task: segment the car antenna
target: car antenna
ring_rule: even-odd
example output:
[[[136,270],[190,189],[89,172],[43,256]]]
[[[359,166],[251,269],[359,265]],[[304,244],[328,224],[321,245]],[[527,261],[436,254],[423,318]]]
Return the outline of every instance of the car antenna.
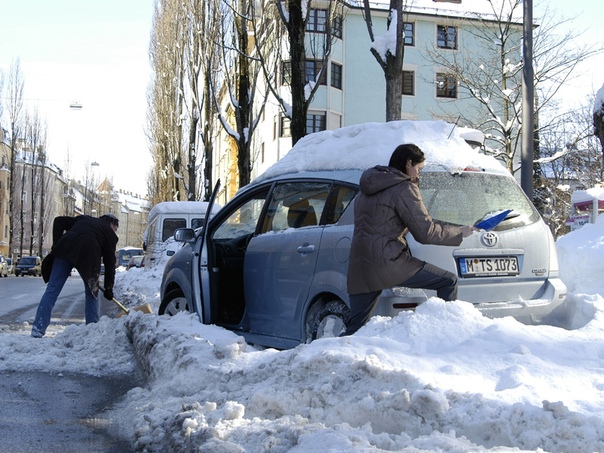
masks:
[[[458,123],[460,119],[460,115],[459,115],[455,123],[454,124],[452,129],[448,137],[446,138],[449,139],[450,139],[452,134],[454,130],[457,126]]]

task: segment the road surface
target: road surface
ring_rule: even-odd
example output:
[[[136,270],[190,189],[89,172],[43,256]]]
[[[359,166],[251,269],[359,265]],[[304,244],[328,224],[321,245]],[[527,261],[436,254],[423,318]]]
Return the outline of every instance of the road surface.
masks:
[[[0,371],[0,453],[31,453],[36,452],[55,453],[128,453],[134,451],[129,442],[118,438],[112,421],[103,417],[103,411],[107,409],[130,389],[143,384],[140,376],[113,376],[97,377],[74,373],[24,372],[18,370]],[[45,289],[45,285],[41,277],[9,277],[0,279],[0,334],[27,334],[33,321],[39,301]],[[84,292],[82,279],[76,275],[69,278],[54,308],[51,323],[47,332],[51,332],[59,326],[84,323]],[[116,312],[115,305],[101,297],[101,313],[113,316]]]

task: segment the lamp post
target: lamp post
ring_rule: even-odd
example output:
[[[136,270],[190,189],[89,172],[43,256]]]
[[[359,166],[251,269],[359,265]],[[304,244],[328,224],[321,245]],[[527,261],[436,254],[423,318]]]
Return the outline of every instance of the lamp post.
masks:
[[[533,7],[532,0],[523,0],[523,63],[522,96],[522,138],[521,161],[521,186],[527,196],[532,200],[533,196],[533,163],[534,141],[534,76],[532,60],[532,45]]]

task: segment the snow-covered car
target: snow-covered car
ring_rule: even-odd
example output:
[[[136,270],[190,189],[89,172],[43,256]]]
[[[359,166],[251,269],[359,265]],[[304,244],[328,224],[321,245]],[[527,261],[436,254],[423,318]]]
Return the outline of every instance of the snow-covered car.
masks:
[[[508,209],[507,217],[493,230],[473,234],[456,247],[423,245],[407,236],[413,255],[453,272],[459,277],[458,299],[472,303],[487,316],[512,316],[524,322],[537,322],[564,301],[567,289],[559,277],[556,251],[552,234],[514,178],[494,159],[472,150],[454,130],[454,126],[443,122],[402,122],[361,125],[315,134],[300,141],[285,158],[243,189],[200,230],[182,229],[175,231],[174,239],[188,243],[167,262],[162,280],[160,314],[172,314],[184,310],[197,313],[202,323],[219,325],[242,334],[248,342],[284,349],[323,336],[339,334],[349,315],[349,304],[346,283],[349,253],[353,229],[353,212],[360,176],[365,168],[388,162],[392,150],[400,143],[415,142],[426,154],[426,165],[421,175],[420,186],[425,205],[434,219],[459,225],[470,225]],[[436,293],[406,288],[393,288],[383,292],[375,314],[393,316],[404,309],[412,309]]]

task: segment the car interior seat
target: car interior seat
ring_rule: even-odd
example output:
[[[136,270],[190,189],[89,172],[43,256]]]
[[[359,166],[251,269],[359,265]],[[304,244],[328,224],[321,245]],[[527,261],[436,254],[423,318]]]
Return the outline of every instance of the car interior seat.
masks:
[[[299,228],[309,226],[316,226],[318,223],[316,214],[314,208],[309,204],[308,200],[301,200],[289,206],[287,217],[287,221],[290,228]]]

